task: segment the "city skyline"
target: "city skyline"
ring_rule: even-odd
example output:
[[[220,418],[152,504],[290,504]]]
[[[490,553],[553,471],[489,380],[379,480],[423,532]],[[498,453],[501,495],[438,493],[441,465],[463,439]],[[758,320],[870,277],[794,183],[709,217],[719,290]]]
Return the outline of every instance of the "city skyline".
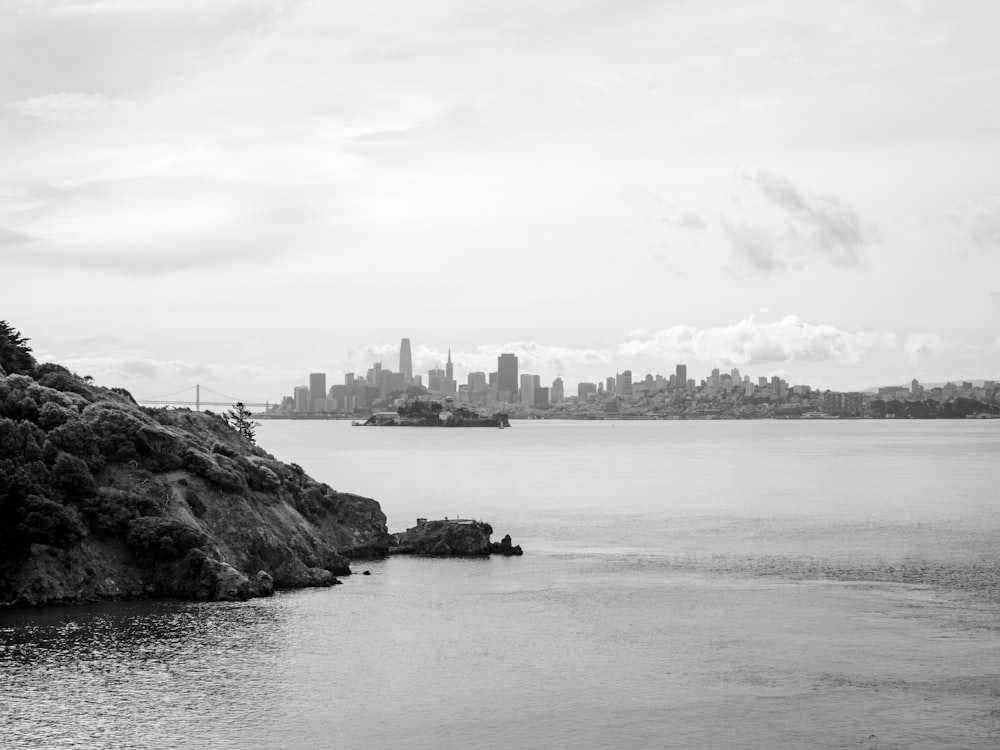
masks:
[[[751,6],[731,0],[694,4],[602,1],[554,6],[527,2],[323,3],[54,0],[0,5],[0,64],[23,73],[0,80],[0,249],[3,316],[31,339],[38,357],[147,396],[201,381],[265,398],[309,371],[348,372],[388,355],[401,328],[414,337],[413,368],[445,365],[449,347],[456,370],[483,370],[501,352],[515,352],[526,372],[578,383],[618,368],[665,373],[678,361],[699,372],[735,366],[832,388],[865,389],[888,383],[996,378],[1000,367],[1000,181],[1000,105],[995,94],[1000,58],[994,38],[1000,7],[975,0],[946,4],[852,0],[819,9],[789,0]]]
[[[559,374],[548,380],[538,374],[523,372],[516,354],[506,351],[497,356],[495,369],[468,370],[464,379],[456,376],[449,347],[445,369],[441,369],[438,362],[424,373],[413,373],[411,339],[403,338],[398,348],[399,372],[394,371],[380,360],[357,372],[345,372],[339,382],[326,389],[326,373],[309,373],[309,384],[294,387],[291,399],[284,394],[279,401],[292,405],[296,412],[346,410],[356,384],[369,387],[367,394],[353,397],[353,408],[364,408],[377,399],[404,392],[415,386],[436,397],[457,397],[460,403],[499,404],[524,404],[547,407],[574,396],[631,395],[650,390],[668,389],[692,393],[706,389],[710,392],[734,390],[749,398],[762,390],[777,397],[793,392],[875,393],[904,392],[918,396],[927,387],[949,385],[971,389],[973,381],[964,378],[938,383],[921,383],[916,377],[904,384],[883,384],[865,389],[822,388],[806,382],[789,382],[779,374],[752,375],[735,367],[725,372],[716,367],[702,377],[688,378],[688,363],[677,363],[667,376],[660,372],[635,373],[629,368],[617,368],[614,375],[567,383]],[[320,408],[308,406],[302,396],[327,402]],[[996,380],[979,379],[988,385]],[[333,398],[339,405],[330,404],[327,398]]]

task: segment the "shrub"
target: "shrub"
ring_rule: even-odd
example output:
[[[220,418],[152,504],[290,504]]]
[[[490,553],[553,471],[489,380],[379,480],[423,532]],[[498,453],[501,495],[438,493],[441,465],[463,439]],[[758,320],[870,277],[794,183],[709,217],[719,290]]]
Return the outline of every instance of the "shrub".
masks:
[[[97,439],[93,429],[75,414],[64,423],[50,430],[46,437],[46,443],[57,449],[78,457],[86,461],[92,472],[100,471],[104,464],[104,458],[99,451]]]
[[[85,532],[84,527],[69,509],[55,501],[35,495],[30,495],[26,499],[22,507],[18,531],[27,542],[47,544],[62,548],[68,548],[80,540]]]
[[[239,492],[247,489],[247,482],[243,473],[233,461],[224,456],[218,455],[218,460],[200,450],[188,447],[182,454],[184,467],[193,473],[204,478],[222,488]]]
[[[78,418],[77,413],[73,410],[60,405],[54,401],[48,401],[42,407],[39,414],[38,423],[42,429],[49,431],[64,424],[69,420]]]
[[[206,536],[197,529],[179,522],[157,517],[141,517],[128,522],[127,546],[139,562],[148,563],[179,558],[192,549],[202,546],[207,540]]]
[[[68,501],[79,501],[92,496],[96,493],[96,484],[88,466],[82,459],[61,451],[56,458],[51,473],[53,487],[63,495]]]
[[[117,536],[127,532],[129,522],[137,517],[155,515],[159,510],[154,500],[125,490],[105,487],[99,489],[96,494],[83,500],[79,506],[88,524],[95,534]]]
[[[278,489],[281,485],[280,479],[269,467],[252,462],[247,462],[245,469],[246,476],[249,487],[256,490],[273,490]]]
[[[94,432],[99,450],[111,461],[124,462],[141,458],[137,449],[137,436],[145,424],[128,410],[117,403],[105,401],[88,406],[83,413],[83,420],[90,426]]]
[[[40,460],[42,456],[42,449],[45,439],[45,433],[35,425],[25,421],[0,417],[0,456],[23,463],[33,461]]]

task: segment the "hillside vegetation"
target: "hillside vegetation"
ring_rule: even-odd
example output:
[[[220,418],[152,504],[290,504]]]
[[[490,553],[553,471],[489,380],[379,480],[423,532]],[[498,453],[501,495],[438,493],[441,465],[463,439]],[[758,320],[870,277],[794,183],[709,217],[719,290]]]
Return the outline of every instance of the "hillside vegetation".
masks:
[[[376,501],[337,491],[308,477],[299,466],[282,463],[231,428],[221,416],[182,409],[151,409],[138,406],[125,390],[99,387],[55,364],[37,364],[24,337],[0,320],[0,602],[30,604],[156,596],[227,600],[268,594],[274,589],[332,584],[336,575],[349,574],[349,557],[385,553],[389,544],[384,515]]]

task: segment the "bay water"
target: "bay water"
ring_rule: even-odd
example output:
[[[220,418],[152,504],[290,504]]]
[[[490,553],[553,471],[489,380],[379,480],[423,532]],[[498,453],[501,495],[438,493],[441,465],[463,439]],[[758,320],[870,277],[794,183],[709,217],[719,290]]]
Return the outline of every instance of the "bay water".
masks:
[[[335,488],[379,499],[393,532],[413,525],[417,517],[481,518],[525,548],[524,557],[460,560],[401,558],[356,562],[344,585],[240,603],[141,602],[0,612],[0,748],[777,748],[995,748],[1000,746],[1000,421],[828,421],[620,422],[516,421],[511,429],[356,428],[339,421],[268,421],[257,430],[261,446]]]

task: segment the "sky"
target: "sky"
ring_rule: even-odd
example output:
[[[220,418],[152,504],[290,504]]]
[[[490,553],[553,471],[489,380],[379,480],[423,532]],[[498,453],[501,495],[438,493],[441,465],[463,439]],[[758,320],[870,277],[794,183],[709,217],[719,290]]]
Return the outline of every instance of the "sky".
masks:
[[[0,0],[0,316],[30,339],[36,356],[146,399],[201,385],[249,401],[276,400],[321,371],[333,383],[378,361],[396,370],[400,338],[412,339],[415,373],[443,364],[450,348],[460,383],[469,370],[495,371],[499,352],[518,353],[521,371],[576,385],[630,369],[636,379],[687,364],[690,377],[703,378],[713,367],[839,390],[961,379],[1000,379],[1000,4],[984,1],[863,0],[820,4],[786,0],[420,0]]]

